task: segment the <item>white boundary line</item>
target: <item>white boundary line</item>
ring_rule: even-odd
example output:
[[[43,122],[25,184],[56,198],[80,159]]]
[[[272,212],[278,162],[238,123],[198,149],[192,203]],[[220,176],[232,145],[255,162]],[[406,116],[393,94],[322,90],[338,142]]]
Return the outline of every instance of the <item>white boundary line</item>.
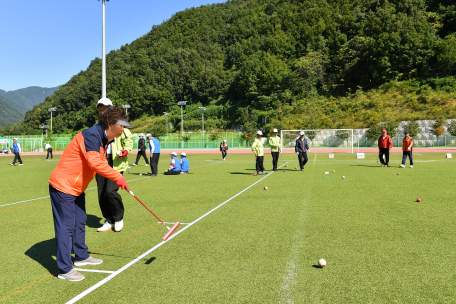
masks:
[[[50,198],[50,196],[46,196],[44,197],[38,198],[22,201],[8,204],[2,205],[0,205],[0,207],[3,207],[11,205],[23,203],[32,201],[42,199]],[[127,183],[130,182],[144,179],[149,178],[151,178],[151,176],[147,176],[139,178],[128,180]],[[213,164],[196,167],[192,168],[193,169],[215,165],[220,163],[216,162],[214,162]],[[96,187],[90,187],[92,188],[88,188],[85,190],[90,190],[98,188]],[[158,175],[162,175],[164,174],[160,174]]]
[[[70,300],[65,304],[71,304],[76,302],[84,297],[99,287],[103,285],[128,268],[144,258],[146,256],[166,243],[187,229],[207,216],[227,203],[249,189],[261,181],[274,173],[274,171],[271,172],[251,185],[235,195],[219,205],[197,219],[189,224],[189,225],[178,231],[169,237],[167,241],[163,241],[158,244],[135,259],[121,268],[104,279],[86,290]],[[279,167],[280,169],[283,165]]]
[[[88,272],[106,273],[114,273],[115,271],[99,270],[89,269],[73,268],[75,270],[85,272],[83,271]]]

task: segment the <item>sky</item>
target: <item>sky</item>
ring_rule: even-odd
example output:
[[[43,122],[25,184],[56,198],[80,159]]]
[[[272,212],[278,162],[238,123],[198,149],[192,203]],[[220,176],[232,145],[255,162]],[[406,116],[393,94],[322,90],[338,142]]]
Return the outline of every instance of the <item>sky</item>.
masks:
[[[10,91],[33,86],[45,87],[49,88],[64,84],[69,81],[72,76],[87,68],[92,60],[102,56],[102,2],[98,0],[79,0],[75,1],[55,0],[0,0],[0,89]],[[177,12],[190,8],[208,4],[226,2],[218,0],[161,0],[110,0],[106,5],[106,53],[118,49],[122,46],[133,41],[149,32],[153,25],[158,25],[169,19]]]

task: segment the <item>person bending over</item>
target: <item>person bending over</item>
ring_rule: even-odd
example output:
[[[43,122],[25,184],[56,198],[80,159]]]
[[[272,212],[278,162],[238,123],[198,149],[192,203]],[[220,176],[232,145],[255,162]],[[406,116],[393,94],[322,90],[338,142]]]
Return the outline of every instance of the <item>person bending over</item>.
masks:
[[[49,179],[49,187],[53,216],[57,249],[56,260],[59,271],[58,278],[73,281],[81,281],[85,276],[73,269],[72,252],[75,256],[74,266],[95,265],[102,264],[102,260],[91,257],[88,253],[88,248],[85,242],[85,229],[87,217],[85,203],[85,190],[96,174],[101,175],[115,182],[118,187],[130,191],[125,179],[120,172],[109,166],[106,157],[107,146],[117,137],[121,136],[125,127],[132,127],[127,121],[127,117],[124,109],[119,107],[111,107],[98,116],[98,124],[77,134],[67,146],[60,160]]]

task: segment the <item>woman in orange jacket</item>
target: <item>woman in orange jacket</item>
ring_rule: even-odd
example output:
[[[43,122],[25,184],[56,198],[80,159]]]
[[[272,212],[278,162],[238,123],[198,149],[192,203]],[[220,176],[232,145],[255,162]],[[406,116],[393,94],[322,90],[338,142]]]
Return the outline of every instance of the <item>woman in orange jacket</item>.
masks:
[[[119,107],[111,107],[99,115],[98,124],[77,134],[66,148],[57,166],[53,171],[49,180],[49,188],[52,207],[57,248],[56,260],[59,271],[58,278],[73,281],[83,280],[84,276],[73,269],[71,254],[72,250],[75,255],[74,266],[94,265],[101,264],[102,260],[91,257],[88,253],[88,248],[85,242],[85,228],[87,216],[85,209],[85,191],[88,185],[97,173],[116,182],[120,188],[129,190],[124,177],[117,171],[108,165],[106,158],[106,149],[109,143],[122,134],[124,127],[131,128],[125,110]]]

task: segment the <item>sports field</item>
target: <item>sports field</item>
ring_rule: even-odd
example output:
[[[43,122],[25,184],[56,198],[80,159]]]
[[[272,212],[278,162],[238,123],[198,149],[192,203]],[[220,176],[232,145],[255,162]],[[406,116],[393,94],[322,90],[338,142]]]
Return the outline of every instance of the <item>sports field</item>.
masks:
[[[366,159],[356,160],[356,154],[335,154],[335,159],[329,159],[328,154],[310,154],[305,172],[295,170],[297,156],[293,154],[284,154],[279,171],[271,173],[271,156],[265,153],[265,166],[269,174],[254,177],[254,158],[252,154],[229,154],[224,162],[219,154],[189,155],[191,175],[147,177],[138,175],[150,171],[143,160],[125,176],[132,191],[167,224],[177,221],[183,223],[165,243],[161,238],[167,231],[150,213],[125,191],[121,190],[126,210],[122,232],[96,232],[103,222],[97,199],[96,182],[92,182],[86,192],[87,226],[86,242],[92,255],[105,261],[101,265],[77,267],[101,272],[82,272],[86,277],[82,282],[70,282],[56,278],[55,245],[52,214],[47,181],[60,156],[46,162],[45,156],[23,156],[24,166],[9,167],[12,157],[0,157],[2,183],[0,193],[0,303],[65,303],[69,301],[80,303],[456,303],[456,240],[455,159],[446,159],[444,153],[414,153],[414,168],[398,168],[402,154],[391,154],[389,168],[380,168],[376,154],[366,154]],[[162,153],[158,172],[163,172],[168,166],[170,158]],[[321,257],[327,260],[327,266],[319,269],[317,262]]]

